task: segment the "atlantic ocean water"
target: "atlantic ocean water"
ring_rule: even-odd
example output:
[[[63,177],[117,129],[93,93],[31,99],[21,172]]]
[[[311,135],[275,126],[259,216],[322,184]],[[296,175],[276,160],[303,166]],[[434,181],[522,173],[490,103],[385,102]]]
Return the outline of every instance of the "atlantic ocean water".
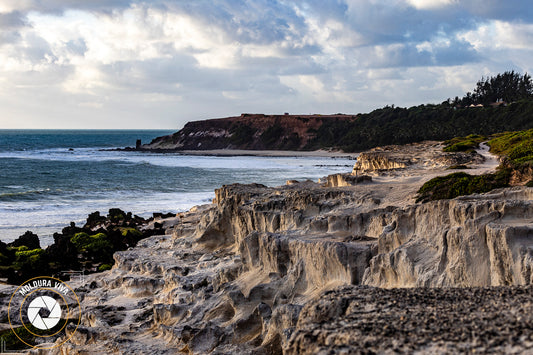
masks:
[[[214,197],[214,190],[224,184],[237,183],[260,183],[270,186],[282,185],[289,179],[314,180],[333,173],[350,171],[354,161],[347,158],[299,157],[223,157],[119,151],[112,149],[134,146],[137,139],[148,142],[155,137],[172,133],[171,131],[109,130],[0,130],[0,240],[10,242],[29,229],[39,235],[42,246],[53,243],[52,233],[58,232],[72,221],[78,224],[83,224],[88,214],[97,210],[104,214],[111,208],[119,208],[147,218],[154,212],[174,213],[184,211],[195,205],[210,203]]]

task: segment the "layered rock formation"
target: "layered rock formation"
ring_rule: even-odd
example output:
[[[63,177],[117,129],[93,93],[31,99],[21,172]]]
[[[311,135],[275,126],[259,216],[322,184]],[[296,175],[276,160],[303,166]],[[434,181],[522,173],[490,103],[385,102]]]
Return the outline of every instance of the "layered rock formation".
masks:
[[[502,189],[490,193],[422,204],[413,204],[420,181],[443,171],[432,166],[421,175],[390,179],[379,175],[371,182],[344,187],[327,187],[309,181],[275,188],[258,185],[229,185],[216,190],[215,203],[194,209],[171,220],[157,222],[167,226],[167,234],[144,239],[134,248],[114,254],[116,263],[112,270],[93,276],[76,288],[84,308],[82,322],[74,337],[56,353],[122,353],[263,354],[399,352],[403,353],[490,352],[533,352],[533,296],[531,291],[533,259],[533,189],[525,187]]]
[[[271,189],[260,185],[230,185],[217,190],[216,203],[182,215],[177,225],[167,235],[148,238],[133,249],[115,254],[116,267],[76,289],[85,308],[81,327],[65,347],[69,352],[168,353],[184,352],[195,353],[315,353],[320,350],[367,349],[383,350],[395,348],[407,352],[414,349],[436,350],[480,348],[480,334],[470,333],[506,301],[498,292],[463,289],[456,291],[384,291],[382,287],[531,285],[533,260],[532,191],[528,188],[505,189],[491,194],[405,207],[380,207],[380,201],[359,194],[352,188],[324,188],[316,184],[306,183]],[[475,313],[462,328],[462,343],[455,343],[438,331],[450,330],[443,320],[435,329],[430,319],[445,310],[453,310],[449,320],[464,319],[463,311],[453,307],[454,302],[467,302],[464,307],[482,307],[476,300],[488,296],[491,308],[482,308],[485,316]],[[507,290],[517,299],[514,311],[505,313],[505,320],[515,320],[514,327],[533,325],[533,317],[518,318],[517,314],[533,314],[531,289],[515,288]],[[533,335],[526,331],[525,338],[515,342],[502,335],[494,346],[483,343],[483,349],[503,349],[509,345],[521,350],[533,348]],[[360,343],[348,329],[360,329],[361,323],[369,329],[359,336],[369,342]],[[435,296],[448,301],[428,311],[426,303]],[[387,321],[391,328],[371,336],[367,333]],[[412,340],[405,329],[417,333]],[[351,287],[330,292],[343,284]],[[420,319],[429,316],[428,324]]]
[[[370,150],[359,155],[353,169],[352,174],[387,171],[397,169],[409,168],[426,169],[436,169],[465,164],[480,164],[485,160],[480,154],[474,153],[464,153],[460,152],[446,153],[442,151],[442,144],[439,142],[424,142],[422,143],[415,143],[402,146],[392,146],[378,147]]]
[[[357,116],[349,115],[288,115],[241,114],[241,116],[190,122],[181,130],[171,135],[157,138],[150,143],[136,146],[138,150],[172,151],[195,150],[230,149],[267,150],[300,150],[305,149],[309,142],[315,138],[317,130],[326,122],[339,122],[356,120]]]

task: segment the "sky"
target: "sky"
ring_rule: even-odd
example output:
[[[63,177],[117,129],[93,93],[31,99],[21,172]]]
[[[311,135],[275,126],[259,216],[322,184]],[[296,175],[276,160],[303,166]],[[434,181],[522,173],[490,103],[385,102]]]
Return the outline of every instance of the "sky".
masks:
[[[301,1],[279,0],[164,0],[139,1],[128,0],[0,0],[0,129],[23,128],[130,128],[179,129],[188,121],[253,113],[277,114],[287,112],[296,114],[361,113],[391,104],[406,107],[428,103],[440,103],[449,97],[462,96],[473,89],[480,78],[510,70],[533,73],[533,7],[530,0],[316,0]]]

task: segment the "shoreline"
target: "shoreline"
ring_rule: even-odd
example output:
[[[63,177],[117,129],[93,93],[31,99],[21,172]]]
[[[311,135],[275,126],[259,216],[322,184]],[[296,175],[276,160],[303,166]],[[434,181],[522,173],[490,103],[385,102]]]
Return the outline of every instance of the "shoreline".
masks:
[[[406,353],[477,352],[503,352],[511,347],[525,353],[533,349],[533,333],[528,331],[520,340],[509,335],[530,328],[531,286],[520,286],[526,271],[517,272],[511,282],[505,279],[505,270],[516,270],[520,259],[514,258],[504,265],[500,263],[514,247],[498,236],[524,231],[516,228],[516,220],[526,222],[532,217],[519,215],[530,204],[532,193],[522,187],[425,204],[412,202],[417,190],[424,179],[451,171],[446,167],[456,161],[442,152],[440,143],[422,146],[392,147],[378,151],[376,156],[362,155],[357,163],[360,167],[373,166],[372,179],[349,186],[328,186],[313,182],[303,182],[271,187],[255,184],[230,184],[216,189],[213,203],[193,207],[186,212],[154,218],[152,226],[161,230],[141,240],[133,247],[114,253],[112,269],[74,280],[75,291],[82,297],[84,309],[94,320],[82,320],[79,340],[65,345],[68,352],[110,352],[177,353],[185,349],[191,353],[252,353],[291,354],[371,350],[378,353],[393,349]],[[472,171],[491,169],[498,161],[487,152],[479,151],[468,163]],[[393,168],[403,154],[414,160],[403,168]],[[476,251],[494,248],[491,257]],[[518,199],[525,208],[516,209]]]
[[[233,156],[246,156],[269,157],[316,157],[341,158],[356,159],[359,153],[347,153],[339,151],[328,151],[324,150],[308,151],[297,151],[275,150],[250,150],[228,149],[215,149],[213,150],[181,150],[167,151],[170,153],[177,153],[182,155],[201,156],[218,156],[222,157]],[[141,150],[150,152],[151,150]],[[160,152],[164,153],[164,149]]]

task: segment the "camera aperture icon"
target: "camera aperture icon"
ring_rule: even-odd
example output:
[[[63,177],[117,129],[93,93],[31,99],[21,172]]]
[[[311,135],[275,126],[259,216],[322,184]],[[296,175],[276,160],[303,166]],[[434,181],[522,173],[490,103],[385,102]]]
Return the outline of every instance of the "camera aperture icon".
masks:
[[[39,276],[26,281],[16,288],[11,297],[8,307],[8,320],[14,335],[23,343],[29,347],[43,349],[52,349],[60,346],[71,339],[81,322],[81,307],[78,296],[68,284],[59,279],[47,276]],[[66,327],[70,326],[68,334]]]
[[[40,296],[31,301],[28,307],[27,312],[28,318],[32,325],[41,330],[49,330],[58,324],[61,319],[61,314],[62,312],[60,304],[53,298],[48,296]]]

